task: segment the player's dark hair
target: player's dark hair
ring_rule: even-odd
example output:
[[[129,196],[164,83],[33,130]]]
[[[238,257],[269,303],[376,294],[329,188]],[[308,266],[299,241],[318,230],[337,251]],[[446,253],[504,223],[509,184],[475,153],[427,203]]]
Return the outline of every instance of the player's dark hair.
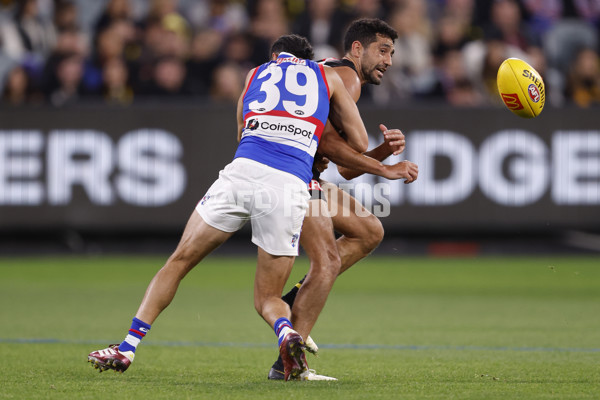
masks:
[[[271,48],[271,54],[275,53],[278,54],[282,52],[288,52],[301,59],[313,59],[314,55],[312,46],[306,38],[295,34],[291,34],[287,35],[284,35],[278,38],[273,44]]]
[[[393,41],[397,40],[398,34],[392,27],[382,20],[375,18],[364,18],[352,22],[349,26],[344,37],[344,52],[350,52],[353,41],[359,41],[363,47],[368,47],[368,45],[377,40],[377,34],[389,38]]]

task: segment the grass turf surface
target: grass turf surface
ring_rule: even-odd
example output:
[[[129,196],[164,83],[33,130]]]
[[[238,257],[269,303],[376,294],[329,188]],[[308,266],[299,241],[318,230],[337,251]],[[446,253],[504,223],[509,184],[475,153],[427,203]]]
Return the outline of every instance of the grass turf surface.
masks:
[[[337,382],[267,382],[266,374],[277,354],[275,335],[253,310],[252,293],[255,260],[251,258],[208,258],[185,279],[172,305],[161,315],[139,348],[135,363],[124,375],[108,371],[100,374],[85,362],[88,353],[124,338],[148,282],[165,260],[161,257],[126,257],[66,258],[5,258],[0,260],[0,398],[29,399],[75,398],[223,399],[296,398],[335,399],[596,399],[600,398],[600,262],[594,257],[436,259],[393,257],[370,257],[339,278],[313,334],[321,349],[319,358],[308,356],[310,367],[341,380]],[[291,279],[299,279],[307,270],[307,259],[299,258]]]

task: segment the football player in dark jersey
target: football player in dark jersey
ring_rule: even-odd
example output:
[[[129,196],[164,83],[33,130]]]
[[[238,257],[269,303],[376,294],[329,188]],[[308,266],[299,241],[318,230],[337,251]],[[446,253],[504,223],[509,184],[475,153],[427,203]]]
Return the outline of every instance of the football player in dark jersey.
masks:
[[[328,122],[321,140],[318,152],[313,169],[313,177],[309,189],[312,197],[304,222],[300,242],[311,262],[311,268],[323,265],[336,266],[340,268],[330,267],[330,273],[338,275],[372,252],[380,244],[384,234],[381,222],[355,199],[335,185],[321,180],[319,175],[327,166],[328,158],[337,164],[340,175],[349,180],[366,172],[385,177],[388,166],[380,163],[390,156],[400,154],[405,148],[405,138],[401,131],[380,125],[385,140],[382,144],[363,154],[359,154],[350,147],[344,139],[344,133]],[[359,19],[350,25],[344,39],[345,56],[341,59],[329,59],[322,61],[327,65],[333,67],[340,77],[352,98],[356,101],[360,98],[362,86],[368,83],[379,85],[387,68],[392,65],[392,56],[394,52],[394,41],[397,37],[396,31],[380,19]],[[408,160],[393,165],[397,172],[406,179],[405,184],[414,181],[418,174],[418,166]],[[314,284],[310,273],[299,282],[283,298],[292,308],[298,291]],[[283,379],[283,364],[279,358],[273,365],[268,375],[268,379]],[[315,353],[318,348],[311,338],[305,336],[308,350]],[[336,240],[334,230],[342,235]]]

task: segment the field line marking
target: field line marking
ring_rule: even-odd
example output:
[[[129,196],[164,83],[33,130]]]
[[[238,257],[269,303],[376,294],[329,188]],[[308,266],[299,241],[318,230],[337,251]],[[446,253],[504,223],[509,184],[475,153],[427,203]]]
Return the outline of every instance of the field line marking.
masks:
[[[461,346],[443,345],[394,345],[372,344],[319,344],[319,348],[334,349],[375,350],[410,350],[414,351],[433,350],[488,351],[540,352],[562,352],[585,353],[596,353],[600,352],[600,348],[552,347],[533,347],[529,346],[519,347],[497,346],[470,346],[465,345]],[[143,345],[175,347],[231,347],[254,348],[276,348],[275,343],[252,343],[230,342],[195,342],[173,341],[145,341]],[[21,344],[107,344],[107,341],[93,340],[70,340],[50,338],[0,338],[0,343]]]

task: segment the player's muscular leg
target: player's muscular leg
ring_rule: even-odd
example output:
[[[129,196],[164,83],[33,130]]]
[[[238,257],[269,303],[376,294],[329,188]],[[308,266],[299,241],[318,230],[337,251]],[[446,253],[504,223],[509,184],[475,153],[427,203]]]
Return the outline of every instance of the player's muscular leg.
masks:
[[[335,230],[343,235],[337,239],[337,247],[341,262],[340,274],[349,268],[357,262],[371,253],[379,245],[383,238],[384,234],[383,226],[377,217],[376,217],[363,207],[357,200],[333,184],[326,182],[322,182],[321,185],[327,197],[327,202]]]
[[[137,318],[151,325],[157,317],[171,302],[176,292],[180,282],[190,270],[194,268],[204,257],[215,249],[230,237],[232,233],[221,231],[207,224],[195,210],[189,219],[181,239],[175,251],[169,258],[164,266],[156,274],[149,285],[136,315]]]
[[[326,302],[327,297],[339,272],[341,264],[333,231],[333,225],[325,202],[321,200],[311,200],[303,225],[301,237],[301,244],[311,263],[309,272],[299,291],[292,308],[292,321],[295,330],[299,332],[304,338],[308,336]]]
[[[282,291],[291,271],[295,257],[291,256],[275,256],[268,253],[259,247],[258,251],[257,266],[254,285],[254,304],[256,310],[272,328],[277,319],[283,317],[290,318],[291,314],[289,306],[281,298]]]

